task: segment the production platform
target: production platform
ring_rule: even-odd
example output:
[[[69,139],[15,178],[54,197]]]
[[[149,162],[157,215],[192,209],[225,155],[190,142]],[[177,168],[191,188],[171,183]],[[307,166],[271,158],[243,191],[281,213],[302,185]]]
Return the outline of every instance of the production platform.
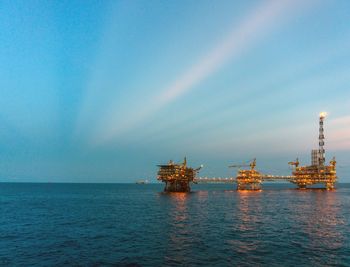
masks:
[[[196,175],[202,167],[195,169],[187,167],[186,157],[182,164],[176,164],[171,161],[165,165],[159,165],[158,177],[157,179],[165,183],[164,191],[169,192],[190,192],[190,183],[237,183],[237,190],[261,190],[263,181],[276,181],[280,180],[290,182],[296,185],[300,189],[305,189],[309,186],[316,185],[322,185],[325,189],[330,190],[335,188],[335,184],[337,180],[336,169],[336,161],[334,156],[327,166],[325,163],[325,151],[324,146],[325,142],[324,129],[323,127],[326,113],[322,112],[319,116],[319,126],[318,149],[311,150],[311,165],[307,166],[300,166],[299,160],[297,159],[288,163],[292,168],[292,175],[288,176],[263,174],[256,170],[256,159],[252,160],[249,165],[231,165],[230,168],[238,168],[236,177],[218,178],[196,177]],[[240,169],[243,167],[250,167],[247,169]]]
[[[159,169],[157,179],[165,183],[164,192],[190,192],[190,183],[195,181],[196,175],[202,167],[202,166],[196,169],[191,168],[187,166],[187,161],[185,156],[183,164],[175,164],[171,159],[168,164],[162,165],[158,165]]]

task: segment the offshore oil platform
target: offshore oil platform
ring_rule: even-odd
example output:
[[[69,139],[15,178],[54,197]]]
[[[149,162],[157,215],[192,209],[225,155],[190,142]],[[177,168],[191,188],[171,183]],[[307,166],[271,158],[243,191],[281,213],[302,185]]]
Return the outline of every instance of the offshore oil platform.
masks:
[[[165,182],[165,186],[164,191],[167,192],[190,192],[190,183],[194,181],[196,175],[202,167],[202,166],[196,169],[191,168],[187,166],[187,161],[185,156],[183,164],[176,164],[171,160],[165,165],[158,165],[159,169],[157,179],[163,182]]]
[[[295,162],[289,162],[294,168],[292,173],[293,175],[290,181],[295,184],[300,188],[303,189],[310,185],[319,184],[324,184],[326,189],[334,189],[334,186],[337,179],[336,172],[336,161],[334,156],[330,162],[329,161],[329,165],[325,165],[325,158],[324,139],[325,139],[323,126],[325,118],[327,114],[325,112],[321,112],[319,118],[319,146],[318,150],[315,149],[311,151],[311,166],[299,166],[299,162],[297,158]]]
[[[271,181],[284,180],[296,184],[299,189],[305,189],[309,186],[318,184],[322,184],[327,190],[334,189],[337,180],[336,169],[336,161],[334,157],[329,163],[329,165],[325,165],[324,132],[324,120],[327,114],[323,111],[319,117],[319,148],[311,151],[311,165],[307,166],[299,166],[300,163],[298,159],[297,160],[287,163],[293,167],[292,175],[288,176],[263,174],[256,170],[256,159],[254,159],[248,164],[228,166],[234,168],[239,167],[236,178],[211,178],[203,177],[196,178],[196,175],[202,167],[195,169],[187,167],[186,157],[182,164],[176,164],[171,161],[166,165],[159,165],[158,180],[165,182],[165,187],[164,191],[169,192],[190,192],[190,183],[237,183],[237,190],[261,190],[262,182],[265,181]],[[242,167],[249,167],[249,169],[239,169]]]
[[[256,159],[255,159],[248,165],[251,169],[239,169],[237,173],[236,179],[237,187],[238,190],[260,190],[261,188],[261,184],[263,180],[263,175],[255,169],[256,165]],[[232,168],[238,167],[239,168],[248,166],[246,165],[230,165],[232,166],[228,166]]]

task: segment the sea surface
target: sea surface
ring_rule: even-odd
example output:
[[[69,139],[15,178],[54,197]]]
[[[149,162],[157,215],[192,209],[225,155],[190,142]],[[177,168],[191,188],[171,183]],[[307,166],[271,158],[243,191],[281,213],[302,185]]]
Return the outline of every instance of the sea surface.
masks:
[[[296,190],[285,184],[264,184],[261,192],[238,192],[233,189],[233,185],[192,185],[193,193],[162,193],[163,185],[159,184],[138,185],[134,184],[68,184],[0,183],[0,266],[255,266],[350,266],[350,184],[338,184],[335,191],[315,190]]]

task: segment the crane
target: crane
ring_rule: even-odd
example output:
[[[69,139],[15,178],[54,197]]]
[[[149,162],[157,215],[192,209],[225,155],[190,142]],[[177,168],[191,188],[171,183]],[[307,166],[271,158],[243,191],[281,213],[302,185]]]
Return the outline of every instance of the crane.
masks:
[[[289,165],[293,166],[298,167],[300,163],[299,162],[298,158],[297,157],[295,161],[288,162]]]
[[[254,160],[251,160],[249,164],[244,164],[234,165],[230,165],[229,168],[236,168],[245,167],[249,167],[253,170],[256,166],[256,158],[252,159]]]

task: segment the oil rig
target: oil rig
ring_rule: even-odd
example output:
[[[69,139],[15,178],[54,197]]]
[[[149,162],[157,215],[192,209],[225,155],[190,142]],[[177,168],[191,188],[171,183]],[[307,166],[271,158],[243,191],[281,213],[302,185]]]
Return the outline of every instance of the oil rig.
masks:
[[[328,190],[334,189],[337,180],[336,169],[336,161],[334,156],[327,166],[325,163],[325,151],[324,146],[325,142],[324,129],[323,127],[325,118],[327,114],[322,111],[319,116],[319,133],[318,140],[319,148],[311,150],[311,165],[307,166],[300,166],[298,158],[294,161],[287,163],[292,166],[292,175],[288,176],[263,174],[256,170],[256,159],[253,159],[249,164],[233,165],[228,167],[239,167],[236,178],[206,178],[201,177],[197,178],[196,175],[203,166],[196,169],[187,167],[186,157],[182,164],[175,164],[171,159],[167,165],[158,165],[159,169],[157,179],[165,183],[164,192],[190,192],[190,183],[237,183],[237,190],[261,190],[262,182],[267,181],[285,180],[294,184],[300,189],[305,189],[309,186],[318,184],[322,184]],[[249,167],[249,169],[239,169],[242,167]]]
[[[334,156],[330,162],[329,161],[329,165],[325,165],[325,158],[324,139],[325,139],[323,126],[325,118],[327,114],[325,112],[321,112],[319,118],[319,148],[311,151],[311,166],[299,166],[299,162],[298,160],[288,163],[293,166],[293,179],[291,179],[291,182],[297,185],[301,189],[305,189],[307,186],[317,184],[324,184],[326,189],[334,189],[334,186],[337,179],[336,172],[336,161]]]
[[[261,184],[263,180],[263,175],[255,169],[256,165],[256,159],[255,159],[248,165],[234,165],[228,166],[232,168],[237,167],[245,167],[249,166],[251,168],[249,169],[239,169],[237,173],[236,180],[237,186],[237,190],[260,190],[261,188]]]
[[[336,161],[334,157],[330,162],[329,165],[325,165],[325,151],[324,146],[325,142],[324,129],[323,127],[325,118],[327,114],[325,112],[321,112],[319,116],[319,148],[311,150],[311,165],[307,166],[299,166],[299,159],[288,163],[293,168],[291,176],[266,175],[259,172],[255,169],[256,165],[256,158],[248,165],[233,165],[228,167],[242,167],[249,166],[251,169],[243,170],[238,170],[236,178],[237,190],[261,190],[261,185],[263,181],[268,181],[285,180],[297,185],[299,189],[306,189],[308,185],[323,184],[327,190],[334,189],[334,186],[337,179],[336,172]]]
[[[157,179],[163,182],[165,182],[165,186],[164,191],[167,192],[190,192],[190,182],[194,182],[196,175],[203,166],[198,167],[200,168],[194,169],[187,166],[186,156],[182,164],[176,164],[171,160],[165,165],[158,165],[159,169]]]
[[[317,184],[322,184],[328,190],[334,189],[337,180],[336,169],[336,161],[334,157],[332,159],[329,163],[329,165],[325,165],[325,151],[324,146],[325,142],[324,129],[323,127],[325,118],[327,114],[325,112],[321,112],[319,116],[319,135],[318,140],[319,148],[311,150],[311,165],[307,166],[299,166],[299,160],[297,159],[294,161],[287,163],[292,166],[292,175],[288,176],[263,174],[256,170],[256,159],[253,159],[250,164],[234,165],[228,167],[251,167],[248,169],[238,169],[236,178],[199,178],[195,179],[195,182],[200,183],[237,183],[237,190],[261,190],[262,181],[271,181],[284,180],[296,184],[299,189],[305,189],[309,186]]]

